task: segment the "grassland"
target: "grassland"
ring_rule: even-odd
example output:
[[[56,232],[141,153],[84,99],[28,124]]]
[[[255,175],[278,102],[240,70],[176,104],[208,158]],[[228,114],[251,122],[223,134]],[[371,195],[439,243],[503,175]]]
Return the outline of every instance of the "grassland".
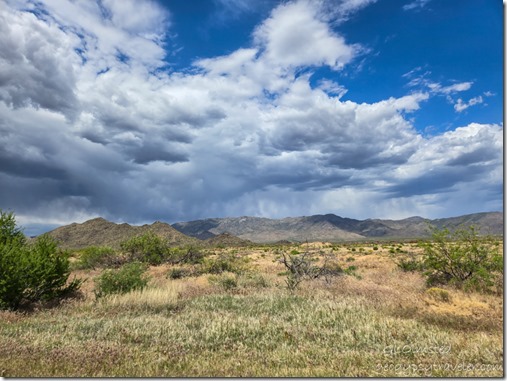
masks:
[[[235,248],[216,249],[213,253],[232,252],[248,259],[248,272],[242,274],[202,275],[169,280],[170,265],[151,267],[149,289],[96,300],[93,293],[94,278],[100,274],[100,269],[75,271],[75,276],[88,279],[82,286],[82,296],[53,307],[21,312],[0,312],[0,377],[140,377],[225,376],[270,377],[289,376],[350,377],[354,376],[399,377],[435,376],[448,377],[503,377],[503,299],[501,294],[466,293],[450,287],[429,291],[420,273],[400,271],[395,262],[408,252],[418,252],[416,246],[410,243],[394,244],[390,243],[345,245],[313,243],[305,245],[284,246],[283,250],[308,250],[334,256],[343,268],[355,266],[354,275],[344,275],[327,282],[321,279],[306,282],[293,294],[285,288],[284,268],[277,260],[277,247]],[[220,281],[227,277],[236,279],[232,284]]]

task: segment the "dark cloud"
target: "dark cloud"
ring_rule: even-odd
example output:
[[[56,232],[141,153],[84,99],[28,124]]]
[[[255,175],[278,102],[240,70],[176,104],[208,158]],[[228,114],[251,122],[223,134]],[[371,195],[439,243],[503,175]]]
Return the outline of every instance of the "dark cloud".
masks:
[[[417,195],[434,194],[448,192],[452,191],[454,186],[460,183],[472,183],[478,180],[484,174],[484,168],[479,166],[471,167],[452,167],[443,166],[431,169],[417,177],[406,180],[395,185],[385,188],[385,191],[393,197],[409,197]]]
[[[68,43],[65,33],[59,30],[56,26],[38,22],[36,16],[32,13],[25,12],[8,16],[4,13],[0,13],[0,100],[13,107],[19,108],[31,105],[61,112],[70,117],[76,117],[78,101],[74,92],[75,82],[72,65],[77,57],[73,51],[68,51],[71,47]],[[21,30],[22,36],[18,35]]]
[[[0,207],[15,210],[32,229],[83,220],[100,215],[111,220],[141,223],[163,220],[171,222],[216,216],[253,215],[276,217],[335,212],[354,217],[389,216],[406,213],[427,215],[440,204],[460,211],[460,203],[501,206],[502,126],[473,124],[426,139],[416,132],[406,116],[430,95],[415,93],[370,104],[344,101],[310,85],[311,73],[296,74],[294,66],[325,65],[334,69],[352,60],[357,51],[331,30],[313,2],[283,4],[257,32],[253,47],[197,62],[195,67],[178,72],[162,70],[164,30],[156,3],[100,1],[109,18],[104,21],[97,3],[62,2],[62,8],[33,2],[33,13],[12,9],[10,5],[0,8]],[[305,40],[286,56],[282,54],[298,31],[279,30],[280,20],[287,23],[300,13],[307,22]],[[338,12],[338,20],[371,1],[364,0]],[[118,49],[130,60],[117,60]],[[322,31],[325,39],[312,39]]]

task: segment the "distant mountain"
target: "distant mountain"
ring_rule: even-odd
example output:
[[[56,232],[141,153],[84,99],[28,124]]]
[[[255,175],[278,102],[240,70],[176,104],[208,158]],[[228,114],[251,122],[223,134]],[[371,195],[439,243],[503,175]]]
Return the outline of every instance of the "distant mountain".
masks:
[[[228,233],[237,237],[259,243],[271,243],[281,241],[350,241],[377,238],[421,238],[429,236],[428,226],[447,227],[452,229],[462,225],[466,226],[473,225],[477,226],[482,234],[503,235],[503,212],[490,212],[488,213],[479,213],[456,217],[431,220],[420,217],[415,217],[399,220],[389,220],[375,219],[359,220],[341,217],[331,214],[279,219],[271,219],[255,217],[217,218],[177,223],[171,225],[177,230],[187,235],[200,239],[206,239],[224,233]]]
[[[209,246],[214,247],[240,247],[249,246],[254,243],[251,241],[239,238],[228,233],[221,233],[223,234],[216,235],[212,237],[205,240],[204,243]]]
[[[134,226],[125,223],[121,224],[110,222],[102,218],[96,218],[80,224],[75,223],[57,228],[47,233],[57,240],[62,248],[69,249],[78,249],[90,246],[110,246],[115,248],[119,247],[121,242],[135,236],[141,235],[149,231],[153,232],[159,236],[168,240],[172,245],[193,244],[199,243],[198,239],[187,236],[173,228],[171,225],[161,222],[156,222],[150,225]]]

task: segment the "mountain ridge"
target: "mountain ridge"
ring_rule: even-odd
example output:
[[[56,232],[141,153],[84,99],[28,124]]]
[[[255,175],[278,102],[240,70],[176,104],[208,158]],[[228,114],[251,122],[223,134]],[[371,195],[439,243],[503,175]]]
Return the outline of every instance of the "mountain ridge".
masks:
[[[78,249],[88,246],[110,246],[118,248],[121,242],[132,237],[146,233],[150,231],[166,239],[171,245],[230,244],[266,243],[287,242],[320,241],[336,242],[343,241],[358,241],[372,239],[412,239],[429,237],[428,225],[433,225],[439,228],[446,227],[452,229],[462,225],[476,225],[482,234],[503,235],[503,212],[483,212],[454,217],[435,219],[428,219],[418,216],[398,220],[384,219],[372,219],[360,220],[338,216],[333,214],[325,214],[277,219],[244,216],[238,217],[212,218],[170,224],[158,221],[140,226],[110,222],[101,217],[96,218],[80,223],[74,223],[54,229],[47,233],[58,241],[64,249]]]
[[[376,238],[423,238],[429,236],[428,225],[433,225],[439,228],[446,227],[452,229],[462,225],[477,225],[481,234],[503,235],[503,212],[483,212],[447,218],[431,219],[415,216],[399,220],[383,219],[372,219],[360,220],[338,216],[333,214],[322,214],[298,217],[288,217],[280,219],[270,219],[258,217],[236,217],[214,218],[175,223],[170,226],[183,233],[197,238],[226,233],[258,243],[273,243],[279,241],[349,241]]]

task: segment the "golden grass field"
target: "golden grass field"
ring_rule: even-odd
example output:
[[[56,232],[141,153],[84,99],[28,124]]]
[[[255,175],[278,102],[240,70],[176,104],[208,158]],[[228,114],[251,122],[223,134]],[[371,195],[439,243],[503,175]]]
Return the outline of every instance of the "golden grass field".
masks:
[[[503,298],[501,294],[468,293],[449,287],[428,289],[421,274],[401,271],[394,262],[405,252],[419,250],[414,243],[380,243],[375,251],[372,244],[343,244],[311,243],[284,247],[287,252],[295,248],[333,255],[343,267],[356,266],[355,275],[339,276],[328,283],[322,279],[305,282],[292,294],[284,284],[283,265],[276,260],[276,247],[236,248],[215,249],[215,253],[228,250],[248,259],[248,272],[241,274],[204,275],[173,280],[167,277],[170,265],[151,267],[149,287],[142,291],[95,300],[93,279],[100,273],[100,269],[74,271],[76,277],[87,278],[81,289],[82,298],[69,300],[58,306],[22,312],[0,312],[0,377],[181,377],[185,376],[244,377],[422,377],[426,376],[459,377],[503,377]],[[221,286],[220,277],[235,277],[238,285],[227,290]]]

